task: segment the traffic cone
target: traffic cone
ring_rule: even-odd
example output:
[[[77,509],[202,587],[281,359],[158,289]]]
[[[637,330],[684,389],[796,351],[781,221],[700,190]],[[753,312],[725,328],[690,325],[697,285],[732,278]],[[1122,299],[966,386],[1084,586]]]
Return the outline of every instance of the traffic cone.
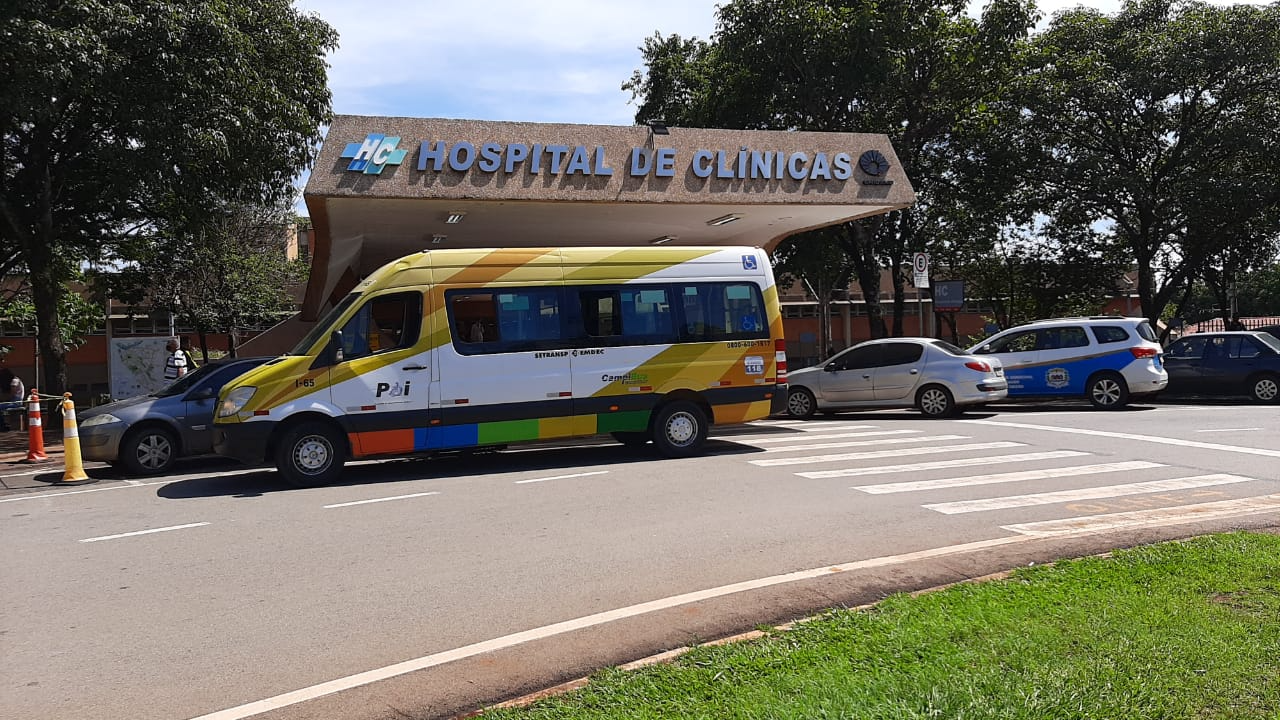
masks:
[[[28,398],[28,405],[27,420],[29,439],[29,449],[26,458],[19,462],[26,463],[32,463],[47,462],[49,459],[44,450],[43,434],[40,402],[38,391],[33,388]]]
[[[95,482],[95,480],[88,477],[84,470],[82,462],[77,429],[74,403],[71,399],[71,393],[64,393],[64,399],[62,403],[63,421],[63,438],[65,469],[64,475],[61,481],[54,484],[63,485],[77,485]]]

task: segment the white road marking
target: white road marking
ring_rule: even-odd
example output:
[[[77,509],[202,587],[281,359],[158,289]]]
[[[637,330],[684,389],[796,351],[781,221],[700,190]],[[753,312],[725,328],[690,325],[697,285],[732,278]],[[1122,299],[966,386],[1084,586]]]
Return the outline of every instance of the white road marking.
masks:
[[[802,442],[853,437],[865,437],[904,434],[912,434],[921,432],[920,430],[904,429],[897,430],[881,430],[852,432],[816,435],[802,433],[783,435],[742,434],[736,435],[715,435],[716,439],[730,440],[754,444],[769,443]]]
[[[1258,431],[1264,429],[1260,427],[1250,427],[1248,428],[1233,428],[1211,429],[1205,429],[1197,430],[1196,432],[1202,433],[1235,432]]]
[[[1161,492],[1165,492],[1252,481],[1252,478],[1223,474],[1208,475],[1086,488],[983,499],[927,504],[922,507],[945,514],[954,514],[1024,507]]]
[[[1039,430],[1062,433],[1089,435],[1162,444],[1272,457],[1280,457],[1280,450],[1208,443],[1175,438],[1066,427],[1037,425],[986,420],[961,420],[957,422],[1026,429]]]
[[[151,534],[156,533],[208,525],[211,523],[205,522],[201,522],[151,529],[120,534],[83,539],[78,542],[89,543],[107,540]]]
[[[573,478],[608,474],[609,471],[596,471],[589,472],[538,478],[515,481],[514,484],[523,484]]]
[[[1090,453],[1076,451],[1048,451],[1042,452],[983,457],[916,463],[823,471],[795,473],[799,476],[812,479],[817,479],[885,474],[989,465],[1017,462],[1024,462],[1084,456]]]
[[[197,717],[190,720],[238,720],[386,679],[538,640],[688,604],[738,593],[823,577],[838,573],[906,564],[923,560],[964,554],[1037,540],[1042,535],[1068,535],[1083,536],[1099,534],[1112,527],[1126,527],[1105,523],[1080,523],[1078,527],[1050,528],[1044,523],[1033,523],[1022,529],[1015,525],[1005,528],[1022,534],[851,562],[751,580],[659,599],[593,614],[476,643],[344,677]],[[1272,495],[1249,502],[1212,503],[1195,518],[1179,521],[1188,522],[1215,517],[1256,514],[1280,508],[1280,495]],[[1134,517],[1138,513],[1124,513]]]
[[[1096,534],[1112,530],[1144,526],[1182,524],[1280,511],[1280,495],[1263,496],[1172,507],[1017,524],[1002,526],[1003,529],[1034,537]]]
[[[1016,482],[1111,472],[1120,472],[1165,467],[1163,464],[1143,461],[1131,461],[1025,471],[917,481],[856,486],[850,488],[870,494],[883,494],[929,490],[968,486]]]
[[[871,440],[849,441],[765,448],[765,452],[773,453],[802,451],[849,447],[862,447],[916,443],[939,441],[966,440],[972,438],[968,436],[954,435],[939,435],[937,436],[929,436],[882,438]]]
[[[414,498],[435,495],[440,495],[438,491],[418,493],[370,499],[327,505],[323,506],[324,509],[329,509],[346,507],[397,500]]]
[[[909,455],[921,455],[976,450],[999,449],[1025,446],[1024,443],[1002,441],[998,442],[965,444],[939,447],[912,448],[812,456],[756,460],[748,461],[754,465],[766,467],[841,461],[871,459]]]

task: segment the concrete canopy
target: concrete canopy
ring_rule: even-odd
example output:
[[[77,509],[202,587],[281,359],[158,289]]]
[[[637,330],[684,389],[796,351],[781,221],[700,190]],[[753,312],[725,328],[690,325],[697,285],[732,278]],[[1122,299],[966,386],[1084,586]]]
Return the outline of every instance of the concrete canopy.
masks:
[[[915,197],[886,136],[874,134],[761,131],[670,128],[668,134],[655,134],[650,127],[519,123],[342,115],[334,119],[304,193],[314,230],[311,274],[300,321],[312,321],[365,275],[388,261],[423,249],[472,247],[632,246],[661,242],[676,245],[750,245],[770,249],[788,235],[906,207]],[[461,213],[461,221],[448,223],[449,216]]]

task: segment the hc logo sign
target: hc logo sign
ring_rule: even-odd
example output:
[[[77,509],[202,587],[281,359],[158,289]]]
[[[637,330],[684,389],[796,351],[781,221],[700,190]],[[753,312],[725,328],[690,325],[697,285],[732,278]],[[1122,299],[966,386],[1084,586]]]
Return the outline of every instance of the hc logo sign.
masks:
[[[404,149],[397,149],[400,137],[389,137],[379,134],[369,134],[363,143],[349,143],[339,157],[353,159],[346,169],[367,174],[380,174],[386,165],[400,165],[408,153]]]

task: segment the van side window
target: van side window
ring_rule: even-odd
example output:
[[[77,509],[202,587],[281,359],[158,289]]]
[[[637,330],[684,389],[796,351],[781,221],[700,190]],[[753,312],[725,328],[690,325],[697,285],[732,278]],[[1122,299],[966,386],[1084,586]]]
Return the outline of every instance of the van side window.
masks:
[[[682,341],[713,341],[743,339],[768,339],[768,327],[762,299],[758,287],[749,283],[699,283],[676,285],[676,291],[680,298],[679,305],[683,314],[679,335]]]
[[[1036,330],[1028,330],[1009,335],[1004,338],[989,343],[989,350],[982,350],[983,354],[987,354],[1032,351],[1036,349]]]
[[[1129,339],[1129,334],[1127,330],[1122,327],[1114,325],[1096,325],[1091,327],[1094,334],[1100,344],[1123,342]]]
[[[490,290],[460,290],[447,292],[446,297],[455,347],[463,354],[528,351],[559,346],[562,336],[560,304],[560,290],[554,287]]]
[[[633,345],[667,343],[674,341],[674,325],[669,288],[664,286],[605,288],[601,287],[581,288],[577,290],[582,325],[580,335],[585,336],[590,344],[602,346]]]
[[[349,360],[373,354],[410,347],[417,341],[422,317],[421,293],[399,293],[375,297],[366,302],[341,328],[344,360]]]

